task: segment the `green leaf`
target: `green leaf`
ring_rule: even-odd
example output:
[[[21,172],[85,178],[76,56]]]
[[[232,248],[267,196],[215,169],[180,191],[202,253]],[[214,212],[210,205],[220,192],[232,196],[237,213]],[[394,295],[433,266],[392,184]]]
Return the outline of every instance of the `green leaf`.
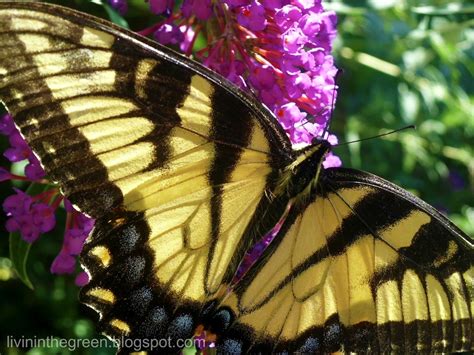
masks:
[[[474,13],[474,6],[472,5],[457,3],[452,3],[445,6],[427,6],[411,7],[411,11],[417,14],[423,15],[434,16],[442,16],[462,14],[470,14]]]
[[[112,22],[124,28],[128,29],[130,28],[128,22],[115,10],[110,6],[106,4],[101,5],[103,6]]]
[[[26,286],[32,290],[34,289],[33,285],[30,280],[27,273],[26,265],[29,253],[31,246],[31,244],[23,240],[19,232],[10,233],[9,240],[10,258],[13,264],[13,267],[19,278]]]

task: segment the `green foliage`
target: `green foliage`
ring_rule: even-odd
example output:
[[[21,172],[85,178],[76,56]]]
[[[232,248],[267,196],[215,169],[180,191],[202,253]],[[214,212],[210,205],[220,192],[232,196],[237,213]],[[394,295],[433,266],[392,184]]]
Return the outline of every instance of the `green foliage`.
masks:
[[[467,3],[447,1],[333,1],[325,6],[337,10],[339,17],[339,33],[334,52],[338,65],[343,71],[339,78],[338,98],[331,128],[342,142],[369,137],[415,123],[417,129],[336,148],[336,153],[342,157],[344,165],[373,172],[413,192],[431,204],[446,212],[455,223],[470,235],[474,236],[474,101],[473,93],[474,55],[473,6]],[[5,215],[0,215],[0,292],[2,296],[0,306],[0,353],[5,346],[7,334],[15,337],[100,338],[94,329],[95,314],[77,302],[77,289],[71,277],[54,276],[49,273],[49,266],[61,247],[63,229],[59,228],[43,236],[31,248],[24,275],[14,275],[12,261],[21,266],[26,252],[20,245],[9,260],[8,233],[4,230]],[[102,6],[99,0],[59,0],[52,1],[110,19],[121,25],[128,24],[134,30],[143,29],[157,20],[142,0],[129,1],[130,9],[125,20],[110,8]],[[73,353],[64,349],[50,349],[38,348],[30,350],[29,354]],[[81,348],[73,352],[112,354],[113,348],[93,349]],[[0,185],[0,201],[13,192],[7,182]],[[26,269],[35,288],[34,292],[23,285],[18,279],[28,280]],[[19,350],[7,349],[6,354],[17,354]],[[0,140],[2,152],[6,146],[6,140]],[[4,158],[1,166],[7,166]]]

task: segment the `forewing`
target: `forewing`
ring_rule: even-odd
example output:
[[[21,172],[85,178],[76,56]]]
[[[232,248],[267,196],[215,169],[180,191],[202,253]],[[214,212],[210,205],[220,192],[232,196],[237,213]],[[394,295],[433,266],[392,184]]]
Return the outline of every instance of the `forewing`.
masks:
[[[158,337],[167,331],[183,337],[192,336],[196,317],[202,306],[230,281],[245,251],[257,236],[245,231],[254,231],[269,202],[264,191],[269,190],[279,168],[286,162],[290,143],[276,123],[272,123],[261,107],[206,69],[150,41],[98,19],[64,8],[38,3],[2,3],[0,7],[0,97],[12,114],[23,135],[39,158],[50,178],[58,182],[65,195],[81,210],[97,220],[95,228],[82,253],[82,260],[93,279],[82,291],[82,299],[101,313],[101,323],[109,335],[150,336]]]
[[[223,351],[245,352],[292,351],[307,353],[343,351],[350,352],[398,352],[402,353],[467,351],[473,348],[472,308],[473,303],[474,259],[473,244],[464,234],[430,206],[402,189],[376,176],[348,169],[329,169],[324,172],[319,191],[308,205],[294,207],[287,220],[260,262],[245,277],[225,301],[210,323],[219,322],[226,328],[221,337],[220,346]]]

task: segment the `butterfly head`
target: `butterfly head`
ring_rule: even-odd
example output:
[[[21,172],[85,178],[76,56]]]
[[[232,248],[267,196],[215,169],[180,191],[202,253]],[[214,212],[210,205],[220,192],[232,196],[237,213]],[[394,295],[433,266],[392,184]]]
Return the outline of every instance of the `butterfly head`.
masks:
[[[295,160],[286,167],[276,188],[276,195],[286,194],[291,198],[295,198],[295,200],[309,196],[316,187],[317,185],[325,156],[331,151],[331,145],[327,140],[319,139],[313,141],[311,145],[296,151]]]

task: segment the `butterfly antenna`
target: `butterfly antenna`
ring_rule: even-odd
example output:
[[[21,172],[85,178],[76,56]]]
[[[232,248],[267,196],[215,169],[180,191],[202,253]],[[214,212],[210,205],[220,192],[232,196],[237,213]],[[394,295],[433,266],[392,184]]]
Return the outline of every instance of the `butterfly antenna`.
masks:
[[[333,146],[333,148],[358,142],[360,142],[372,139],[378,138],[395,133],[408,129],[416,129],[416,126],[414,125],[410,125],[394,130],[388,132],[373,136],[352,141],[346,142],[341,143]]]
[[[333,116],[335,104],[337,83],[339,75],[343,72],[343,70],[337,67],[337,71],[334,77],[334,83],[332,99],[331,106],[330,117],[324,129],[322,136],[323,139],[329,131]]]

